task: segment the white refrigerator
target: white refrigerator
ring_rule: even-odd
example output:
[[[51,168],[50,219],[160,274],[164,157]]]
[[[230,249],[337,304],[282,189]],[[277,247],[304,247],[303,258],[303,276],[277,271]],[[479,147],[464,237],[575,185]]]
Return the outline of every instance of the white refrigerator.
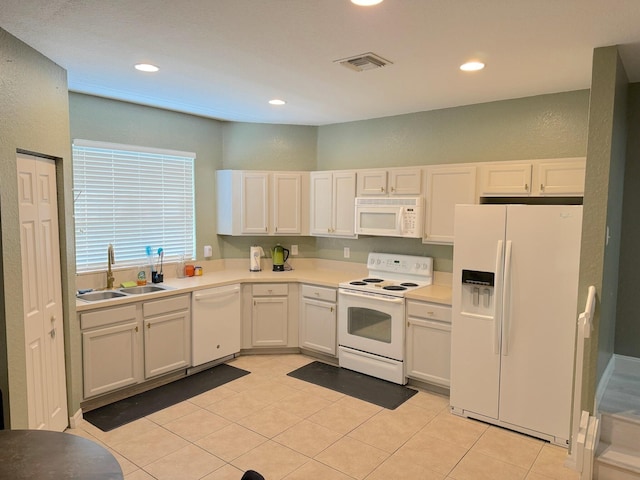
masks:
[[[452,413],[482,420],[566,446],[569,440],[582,214],[582,206],[543,205],[456,205],[454,226],[451,380],[450,401]]]

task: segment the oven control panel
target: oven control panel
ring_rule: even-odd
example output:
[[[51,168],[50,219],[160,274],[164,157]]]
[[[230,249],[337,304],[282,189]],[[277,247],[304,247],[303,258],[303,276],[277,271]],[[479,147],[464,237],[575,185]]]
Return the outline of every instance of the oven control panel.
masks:
[[[385,273],[400,274],[412,276],[427,277],[432,277],[433,273],[433,258],[427,257],[381,253],[369,253],[368,260],[368,268],[370,272],[375,271]]]

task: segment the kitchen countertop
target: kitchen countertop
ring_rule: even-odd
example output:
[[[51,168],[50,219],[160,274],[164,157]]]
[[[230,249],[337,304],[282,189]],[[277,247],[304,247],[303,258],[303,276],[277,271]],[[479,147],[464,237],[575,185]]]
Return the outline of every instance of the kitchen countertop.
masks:
[[[90,302],[76,299],[76,310],[80,312],[100,308],[127,304],[134,302],[152,300],[182,293],[188,293],[202,289],[239,283],[267,283],[272,282],[305,283],[329,287],[337,289],[339,283],[351,280],[358,276],[355,272],[338,269],[315,268],[303,267],[288,271],[276,272],[265,270],[258,272],[251,272],[244,268],[226,268],[208,272],[201,276],[181,278],[169,278],[159,285],[169,287],[164,291],[141,294]],[[434,284],[429,286],[416,289],[407,294],[405,298],[410,299],[451,305],[451,287],[447,285]]]

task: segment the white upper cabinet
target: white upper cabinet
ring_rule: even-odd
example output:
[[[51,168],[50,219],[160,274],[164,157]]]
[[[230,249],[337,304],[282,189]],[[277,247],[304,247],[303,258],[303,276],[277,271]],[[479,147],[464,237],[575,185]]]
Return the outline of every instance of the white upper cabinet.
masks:
[[[426,197],[425,220],[425,232],[422,243],[453,244],[455,204],[472,204],[477,203],[476,188],[476,173],[477,167],[473,165],[444,165],[442,166],[430,166],[426,168],[426,179],[425,183]]]
[[[377,196],[400,195],[412,195],[417,196],[422,194],[422,180],[420,167],[413,167],[411,168],[373,169],[357,170],[357,196]]]
[[[355,238],[354,218],[354,204],[356,189],[356,171],[324,171],[322,172],[311,172],[310,177],[310,234],[316,236],[331,236]]]
[[[309,176],[308,172],[278,172],[221,170],[216,172],[217,194],[217,234],[238,235],[308,235],[309,212],[309,201],[308,194]]]
[[[479,196],[499,196],[582,196],[584,192],[584,184],[586,159],[582,157],[561,159],[535,160],[524,162],[496,162],[480,164]]]

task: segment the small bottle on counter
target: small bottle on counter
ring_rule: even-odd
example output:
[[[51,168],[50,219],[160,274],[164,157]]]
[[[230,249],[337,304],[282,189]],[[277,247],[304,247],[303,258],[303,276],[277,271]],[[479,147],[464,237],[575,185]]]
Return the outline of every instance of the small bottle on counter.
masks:
[[[140,269],[137,275],[137,280],[136,282],[138,286],[143,286],[147,284],[145,269]]]

